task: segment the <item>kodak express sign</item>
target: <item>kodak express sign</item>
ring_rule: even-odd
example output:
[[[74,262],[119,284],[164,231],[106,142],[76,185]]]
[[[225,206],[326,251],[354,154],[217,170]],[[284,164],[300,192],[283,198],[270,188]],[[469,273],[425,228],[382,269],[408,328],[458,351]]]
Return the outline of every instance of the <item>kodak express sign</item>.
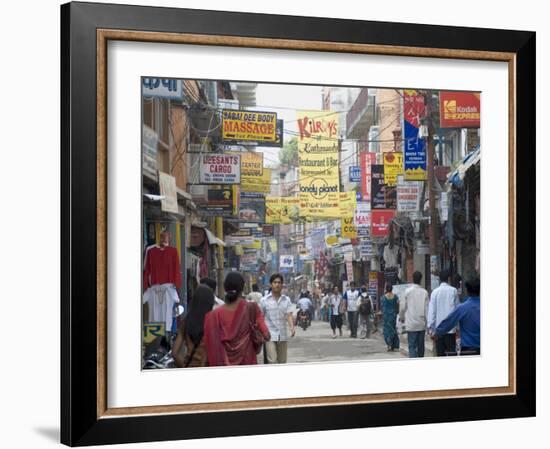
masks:
[[[440,128],[480,128],[480,93],[464,92],[441,92],[440,93]]]

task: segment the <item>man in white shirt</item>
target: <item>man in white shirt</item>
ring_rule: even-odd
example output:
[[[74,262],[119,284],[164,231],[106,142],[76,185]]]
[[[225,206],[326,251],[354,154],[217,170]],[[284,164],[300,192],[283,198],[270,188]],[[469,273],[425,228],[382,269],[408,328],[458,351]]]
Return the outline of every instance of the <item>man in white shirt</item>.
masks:
[[[429,307],[428,316],[428,327],[430,335],[434,338],[435,330],[446,317],[455,310],[459,303],[458,294],[456,289],[448,284],[450,274],[448,270],[442,270],[440,274],[440,285],[432,291]],[[444,356],[448,353],[456,353],[456,327],[448,333],[440,337],[436,337],[435,342],[437,356]]]
[[[205,277],[200,279],[200,283],[201,285],[205,285],[211,289],[213,291],[214,295],[214,299],[215,303],[214,302],[213,310],[225,304],[225,301],[220,298],[216,295],[216,291],[217,283],[214,279],[207,277]]]
[[[291,300],[288,296],[282,295],[283,281],[283,276],[277,273],[272,275],[270,279],[271,288],[271,292],[262,299],[260,306],[265,319],[265,322],[271,334],[271,340],[265,343],[266,359],[268,363],[287,363],[287,347],[289,338],[289,334],[288,330],[290,329],[290,337],[295,337],[295,327],[292,313],[293,307]]]
[[[255,302],[259,305],[261,301],[262,297],[262,295],[259,290],[259,288],[257,284],[253,284],[252,287],[252,292],[251,292],[247,295],[246,299],[251,302]]]
[[[342,336],[342,314],[344,313],[344,309],[342,301],[342,297],[337,286],[335,286],[331,295],[329,299],[329,303],[331,310],[330,324],[333,334],[332,338],[336,338],[336,328],[338,328],[340,337]]]
[[[416,270],[413,274],[413,280],[414,284],[406,290],[400,303],[400,321],[405,324],[408,340],[409,358],[424,357],[425,347],[425,335],[427,323],[427,318],[429,302],[428,292],[420,286],[423,274]]]
[[[357,338],[358,318],[358,309],[360,297],[360,292],[356,289],[356,285],[353,280],[350,284],[350,289],[347,290],[344,295],[344,298],[346,302],[346,307],[348,315],[348,319],[350,331],[350,338]]]
[[[297,304],[300,309],[301,310],[306,312],[308,317],[308,319],[311,323],[312,317],[312,309],[313,305],[310,299],[308,298],[306,293],[303,293]]]

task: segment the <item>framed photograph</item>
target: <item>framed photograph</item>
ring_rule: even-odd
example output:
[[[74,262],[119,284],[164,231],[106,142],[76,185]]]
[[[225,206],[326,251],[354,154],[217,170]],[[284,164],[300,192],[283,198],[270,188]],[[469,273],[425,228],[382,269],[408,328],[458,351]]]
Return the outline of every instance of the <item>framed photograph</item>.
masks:
[[[153,441],[535,416],[535,202],[535,32],[86,3],[71,3],[61,6],[62,111],[61,441],[70,446]]]

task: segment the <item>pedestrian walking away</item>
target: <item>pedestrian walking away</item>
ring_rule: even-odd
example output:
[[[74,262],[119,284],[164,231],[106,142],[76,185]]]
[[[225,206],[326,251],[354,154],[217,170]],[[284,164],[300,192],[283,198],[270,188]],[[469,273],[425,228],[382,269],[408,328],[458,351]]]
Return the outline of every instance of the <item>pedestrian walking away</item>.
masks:
[[[391,283],[387,283],[385,287],[385,293],[381,299],[381,307],[383,315],[383,333],[385,342],[387,346],[387,351],[394,351],[395,349],[399,349],[400,343],[396,327],[396,322],[399,309],[399,297],[392,292],[393,287]]]
[[[348,317],[349,326],[350,330],[350,338],[357,338],[358,318],[358,309],[360,296],[360,292],[356,288],[356,284],[352,281],[350,284],[350,289],[347,290],[344,295]]]
[[[460,336],[461,340],[460,355],[480,355],[480,281],[478,277],[473,277],[465,282],[467,296],[466,300],[461,304],[446,318],[442,321],[435,331],[437,337],[444,335],[458,324],[460,327]]]
[[[361,333],[361,338],[369,338],[373,332],[374,325],[373,314],[373,306],[371,298],[368,296],[367,292],[362,292],[361,297],[360,304],[358,309],[358,313],[361,320],[361,324],[362,328]]]
[[[289,297],[282,294],[284,278],[281,274],[277,273],[270,277],[271,292],[262,299],[260,306],[265,318],[265,321],[271,335],[271,340],[266,343],[265,347],[267,363],[287,363],[287,358],[288,340],[295,335],[295,327],[292,313],[293,305]]]
[[[424,357],[425,349],[425,339],[429,301],[428,292],[420,286],[423,274],[416,270],[413,274],[413,280],[414,284],[406,290],[400,302],[400,321],[405,324],[405,328],[407,333],[409,356],[411,358],[420,357]]]
[[[447,353],[456,354],[456,328],[452,328],[446,333],[438,337],[434,335],[435,330],[445,318],[455,310],[459,303],[458,293],[456,289],[448,284],[450,274],[448,270],[442,270],[440,273],[440,279],[441,285],[432,291],[429,305],[428,318],[428,328],[431,336],[435,339],[436,356],[445,356]]]
[[[257,304],[246,301],[243,297],[244,279],[239,272],[231,272],[226,277],[224,282],[225,296],[225,304],[208,313],[205,318],[204,335],[209,366],[240,365],[246,365],[257,364],[257,346],[255,329],[259,331],[265,340],[269,340],[270,335],[262,314]],[[255,318],[251,323],[251,316]]]

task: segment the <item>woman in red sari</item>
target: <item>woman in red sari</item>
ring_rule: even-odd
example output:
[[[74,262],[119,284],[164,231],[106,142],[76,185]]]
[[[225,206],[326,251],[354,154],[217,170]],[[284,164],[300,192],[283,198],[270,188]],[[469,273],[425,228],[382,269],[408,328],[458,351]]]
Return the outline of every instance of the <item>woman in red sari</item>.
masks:
[[[270,336],[262,314],[257,304],[252,302],[247,302],[242,296],[244,281],[242,275],[236,272],[230,272],[224,282],[224,288],[226,292],[224,305],[208,313],[205,318],[204,329],[204,336],[207,350],[208,366],[241,365],[257,364],[256,352],[252,337],[252,330],[254,323],[267,341]],[[256,318],[253,324],[251,317]]]

